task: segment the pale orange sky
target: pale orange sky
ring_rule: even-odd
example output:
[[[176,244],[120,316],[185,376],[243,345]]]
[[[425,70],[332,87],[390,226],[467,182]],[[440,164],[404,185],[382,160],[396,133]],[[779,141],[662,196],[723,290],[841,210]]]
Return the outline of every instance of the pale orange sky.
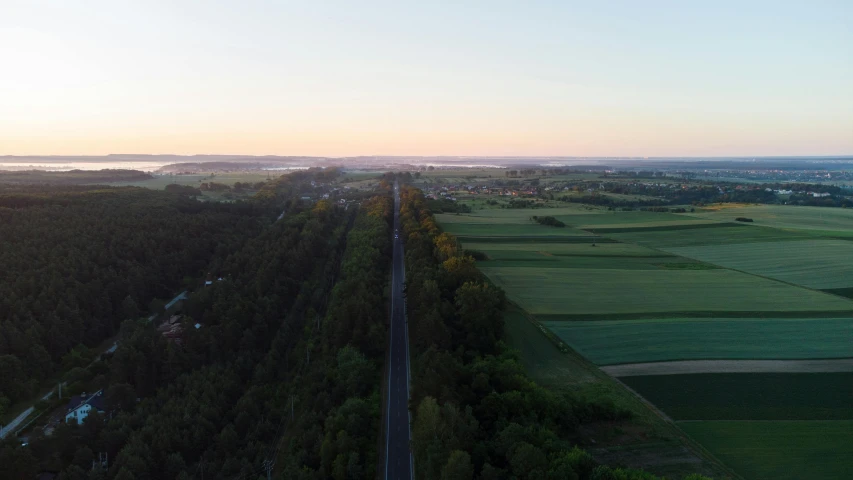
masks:
[[[355,8],[351,2],[285,2],[274,6],[256,0],[232,5],[211,2],[203,9],[186,7],[183,2],[87,2],[87,8],[56,2],[6,0],[0,21],[0,155],[97,155],[115,153],[231,154],[341,156],[366,155],[637,156],[814,155],[853,154],[853,44],[851,3],[715,2],[704,5],[621,2],[474,2],[464,5],[372,1]]]

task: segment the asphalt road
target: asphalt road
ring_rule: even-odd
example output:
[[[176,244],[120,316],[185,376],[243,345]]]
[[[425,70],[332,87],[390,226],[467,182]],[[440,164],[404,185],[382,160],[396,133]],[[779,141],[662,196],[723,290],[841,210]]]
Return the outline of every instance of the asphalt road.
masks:
[[[399,195],[395,183],[395,202],[392,274],[390,343],[387,388],[388,393],[386,415],[386,449],[385,480],[413,479],[413,460],[411,448],[411,419],[408,407],[410,375],[408,337],[403,290],[405,279],[404,257],[402,240],[396,234],[399,230]]]
[[[4,438],[8,435],[16,430],[20,425],[34,410],[34,406],[31,406],[22,412],[14,419],[7,425],[0,427],[0,439]],[[55,389],[46,394],[41,397],[40,400],[47,400],[55,393]]]

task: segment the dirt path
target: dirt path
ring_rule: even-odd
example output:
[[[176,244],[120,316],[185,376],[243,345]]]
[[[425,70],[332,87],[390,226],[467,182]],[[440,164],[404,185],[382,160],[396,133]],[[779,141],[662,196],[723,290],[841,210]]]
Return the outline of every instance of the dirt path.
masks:
[[[811,373],[834,372],[853,372],[853,359],[829,359],[827,360],[700,360],[642,363],[617,365],[601,367],[603,371],[614,377],[621,377],[647,375],[663,375],[709,373]]]

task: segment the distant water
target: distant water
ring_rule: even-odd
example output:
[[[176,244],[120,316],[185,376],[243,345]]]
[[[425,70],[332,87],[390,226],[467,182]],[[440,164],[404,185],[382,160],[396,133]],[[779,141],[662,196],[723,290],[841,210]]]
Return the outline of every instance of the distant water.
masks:
[[[505,166],[489,164],[470,164],[448,163],[426,163],[420,164],[420,163],[416,165],[423,166],[448,169],[457,168],[486,168],[503,169],[508,168]]]

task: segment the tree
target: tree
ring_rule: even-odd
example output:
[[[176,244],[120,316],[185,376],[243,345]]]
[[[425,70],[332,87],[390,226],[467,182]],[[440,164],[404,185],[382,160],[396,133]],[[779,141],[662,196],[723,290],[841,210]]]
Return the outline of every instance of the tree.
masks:
[[[370,378],[374,373],[375,368],[360,351],[353,347],[348,345],[339,351],[337,357],[337,367],[338,381],[344,388],[345,397],[362,396],[366,393],[372,382]]]
[[[458,450],[454,450],[450,455],[447,462],[442,470],[441,480],[469,480],[473,479],[474,473],[474,468],[469,454],[463,451]]]
[[[12,480],[30,480],[37,474],[37,462],[30,449],[14,444],[17,442],[8,442],[0,447],[0,478]]]
[[[129,319],[136,318],[140,315],[140,311],[134,299],[129,295],[125,297],[122,303],[122,314],[124,318]]]
[[[74,465],[84,469],[88,469],[91,468],[94,457],[93,451],[87,446],[83,446],[76,451],[73,458],[72,463]]]
[[[129,471],[126,467],[122,467],[120,471],[118,473],[115,478],[115,480],[136,480],[134,474]]]
[[[132,385],[125,383],[116,383],[107,388],[105,394],[105,405],[108,411],[114,412],[119,411],[129,411],[136,403],[136,393]]]
[[[543,478],[548,467],[548,462],[544,453],[538,448],[527,442],[522,442],[512,447],[508,460],[513,474],[520,478],[525,478],[536,479]]]
[[[26,379],[24,375],[22,362],[14,355],[0,355],[0,397],[6,397],[12,402],[18,401],[26,394],[28,389],[25,386]]]
[[[469,282],[462,285],[456,292],[456,304],[460,325],[463,331],[467,332],[465,340],[466,348],[472,348],[485,353],[494,353],[497,349],[498,342],[503,336],[503,324],[502,313],[505,303],[505,295],[502,290],[489,284]]]

